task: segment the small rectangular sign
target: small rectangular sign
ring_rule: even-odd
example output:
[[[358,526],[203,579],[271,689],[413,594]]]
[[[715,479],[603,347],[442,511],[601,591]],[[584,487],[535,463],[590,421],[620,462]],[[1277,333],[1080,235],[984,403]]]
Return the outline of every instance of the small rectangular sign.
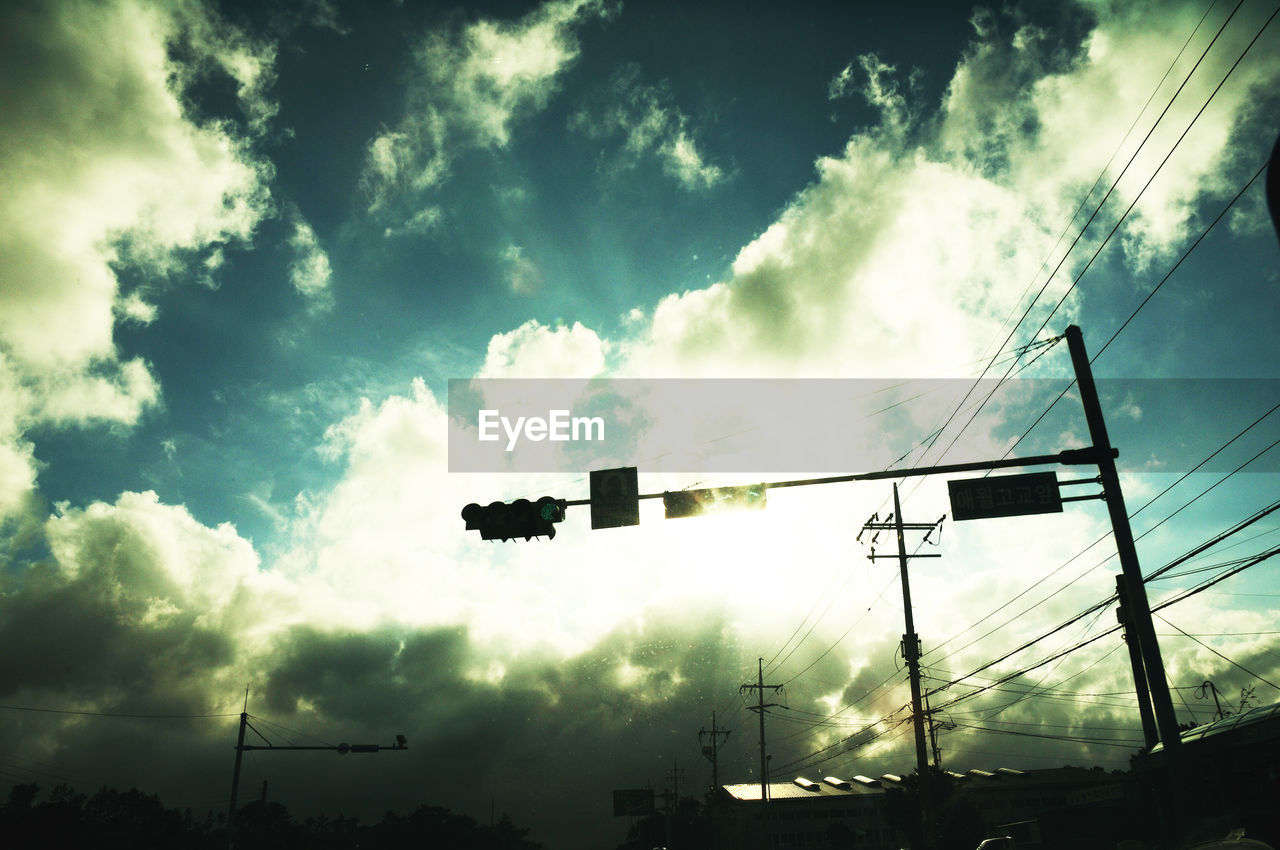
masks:
[[[638,500],[638,471],[636,467],[624,467],[612,469],[590,471],[590,501],[592,529],[632,526],[639,524]]]
[[[642,816],[654,813],[654,791],[650,789],[622,789],[613,791],[613,816]]]
[[[948,486],[953,520],[963,520],[1006,517],[1056,512],[1062,512],[1062,504],[1055,471],[948,481]]]

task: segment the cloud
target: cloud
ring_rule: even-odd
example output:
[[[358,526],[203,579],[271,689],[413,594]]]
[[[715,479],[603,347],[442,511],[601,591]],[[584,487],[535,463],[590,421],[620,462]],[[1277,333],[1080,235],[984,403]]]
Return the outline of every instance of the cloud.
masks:
[[[187,114],[182,90],[212,68],[234,80],[246,118],[246,132],[256,132],[274,111],[266,95],[273,55],[191,3],[170,8],[121,2],[12,6],[3,13],[6,42],[0,73],[7,81],[6,116],[0,134],[0,263],[0,366],[19,406],[6,409],[3,432],[15,438],[33,423],[107,421],[131,425],[160,395],[148,363],[120,357],[112,337],[117,320],[149,322],[157,317],[143,290],[122,288],[118,272],[125,268],[151,281],[174,270],[200,251],[229,241],[246,240],[269,209],[266,185],[269,170],[229,122],[194,119]],[[35,470],[29,459],[27,473],[5,476],[8,485],[30,487]],[[10,470],[30,453],[20,444],[6,444]],[[21,496],[12,490],[0,496],[0,503],[11,505]]]
[[[95,503],[84,509],[72,509],[48,518],[44,532],[50,557],[22,574],[5,576],[3,629],[6,645],[30,649],[5,655],[5,694],[58,690],[73,682],[92,693],[91,704],[112,706],[182,701],[207,706],[220,668],[233,662],[241,625],[258,626],[255,611],[269,596],[254,597],[269,584],[259,580],[257,554],[229,525],[213,529],[200,525],[184,509],[161,504],[154,493],[124,493],[115,504]]]
[[[771,226],[739,252],[727,277],[712,285],[665,297],[642,333],[619,343],[628,372],[639,375],[954,374],[954,364],[976,362],[1009,316],[1018,316],[1058,259],[1054,241],[1158,84],[1175,45],[1193,28],[1199,10],[1181,6],[1149,23],[1141,5],[1113,12],[1063,13],[1050,31],[1008,12],[978,14],[975,38],[955,72],[940,111],[932,116],[911,103],[894,80],[894,69],[872,55],[859,58],[860,92],[881,118],[851,138],[842,153],[818,160],[815,181],[796,195]],[[1242,78],[1219,94],[1121,230],[1130,271],[1140,272],[1182,242],[1200,200],[1224,186],[1237,163],[1229,145],[1234,133],[1256,136],[1252,91],[1276,76],[1274,64],[1255,62],[1241,67]],[[1244,21],[1181,97],[1122,183],[1117,197],[1126,205],[1181,132],[1251,31]],[[1026,340],[1068,290],[1069,278],[1081,265],[1074,255],[1029,316],[1018,338]],[[1080,298],[1114,295],[1080,288],[1071,293],[1048,330],[1067,325]],[[1136,131],[1121,148],[1108,176],[1114,176],[1142,136]],[[854,65],[838,87],[841,93],[854,87]],[[1193,57],[1190,50],[1174,76],[1187,73]],[[1102,220],[1114,221],[1123,207],[1109,207]],[[1154,107],[1144,115],[1139,131],[1154,121]],[[1170,81],[1154,102],[1173,93]]]
[[[1134,159],[1117,188],[1114,211],[1103,216],[1108,225],[1143,191],[1142,199],[1120,233],[1132,268],[1141,271],[1185,240],[1199,201],[1207,194],[1225,194],[1239,170],[1231,143],[1264,138],[1273,129],[1257,127],[1257,101],[1276,79],[1275,64],[1253,60],[1242,63],[1199,119],[1194,118],[1263,21],[1261,9],[1242,10],[1201,62],[1164,117],[1159,117],[1227,17],[1227,10],[1218,10],[1196,28],[1203,11],[1189,4],[1163,5],[1158,16],[1148,4],[1134,3],[1119,8],[1085,4],[1090,17],[1045,29],[1013,14],[984,13],[974,20],[980,37],[975,39],[949,85],[938,135],[939,149],[953,161],[968,163],[1039,202],[1048,216],[1066,222],[1105,164],[1108,184]],[[1149,189],[1143,185],[1170,151],[1174,151]],[[1176,49],[1195,31],[1182,53]]]
[[[513,331],[496,335],[490,339],[485,361],[477,376],[481,378],[521,378],[589,377],[603,372],[608,349],[605,342],[593,331],[577,322],[569,326],[549,327],[531,319]]]
[[[603,0],[551,0],[512,23],[481,18],[458,30],[442,30],[428,33],[414,53],[415,68],[406,93],[405,115],[399,125],[381,133],[369,142],[362,181],[371,212],[397,205],[408,207],[391,214],[413,221],[423,193],[439,186],[449,177],[454,159],[464,151],[506,147],[517,122],[544,108],[558,88],[558,78],[577,58],[579,49],[574,30],[585,21],[610,14]],[[399,224],[390,226],[391,232],[399,232]]]
[[[288,217],[294,230],[288,242],[295,253],[295,258],[289,268],[290,281],[297,292],[305,297],[313,309],[324,309],[332,305],[331,283],[332,271],[327,252],[322,248],[312,226],[293,208]]]
[[[525,253],[524,249],[520,246],[512,244],[503,252],[502,259],[506,267],[509,287],[513,293],[522,294],[532,294],[540,288],[545,278],[541,270]]]
[[[603,139],[619,135],[623,137],[620,161],[623,167],[634,167],[642,157],[653,156],[661,163],[664,172],[675,179],[683,188],[691,190],[706,189],[723,181],[726,176],[721,168],[706,161],[688,128],[689,118],[678,109],[668,104],[671,95],[662,88],[644,85],[639,82],[640,67],[630,64],[617,72],[598,103],[578,111],[570,118],[570,127],[592,138]]]

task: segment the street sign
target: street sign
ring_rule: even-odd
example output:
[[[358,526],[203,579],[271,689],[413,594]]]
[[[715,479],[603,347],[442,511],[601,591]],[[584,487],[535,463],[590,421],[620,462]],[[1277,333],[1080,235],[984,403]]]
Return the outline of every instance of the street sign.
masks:
[[[948,481],[953,520],[961,520],[1006,517],[1057,512],[1062,512],[1062,503],[1055,471]]]
[[[590,471],[590,501],[592,529],[639,525],[638,500],[638,473],[635,467]]]
[[[613,816],[642,816],[654,813],[654,789],[623,789],[613,791]]]
[[[666,519],[700,515],[740,509],[763,509],[766,505],[766,495],[767,489],[764,484],[698,489],[668,492],[662,493]]]

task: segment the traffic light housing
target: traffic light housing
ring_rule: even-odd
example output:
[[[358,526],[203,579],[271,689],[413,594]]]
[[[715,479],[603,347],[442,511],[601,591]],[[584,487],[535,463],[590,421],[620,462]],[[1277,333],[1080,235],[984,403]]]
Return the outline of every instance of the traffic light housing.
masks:
[[[554,538],[556,532],[554,524],[563,520],[567,506],[566,500],[545,496],[534,502],[524,499],[518,499],[511,503],[494,501],[485,507],[473,502],[464,507],[461,514],[466,523],[466,530],[478,530],[482,539],[503,541],[520,538],[529,541],[536,537]]]

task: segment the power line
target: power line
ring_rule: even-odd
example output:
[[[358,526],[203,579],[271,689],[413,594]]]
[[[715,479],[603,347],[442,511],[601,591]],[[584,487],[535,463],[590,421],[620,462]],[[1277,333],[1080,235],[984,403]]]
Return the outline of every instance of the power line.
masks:
[[[192,719],[236,717],[238,713],[173,714],[128,713],[46,708],[22,706],[0,705],[0,710],[69,715],[132,719]]]
[[[1059,735],[1025,732],[1014,730],[993,728],[971,724],[957,722],[956,726],[960,728],[1023,737],[1028,737],[1104,746],[1113,746],[1134,749],[1141,747],[1144,743],[1140,740],[1128,741],[1079,736]]]
[[[1086,264],[1073,281],[1058,303],[1042,323],[1041,330],[1061,307],[1070,293],[1084,276],[1163,168],[1226,82],[1280,10],[1279,6],[1258,31],[1207,98],[1150,176],[1146,182]],[[1214,44],[1243,4],[1243,0],[1240,0],[1183,82],[1184,87]],[[1181,86],[1170,101],[1169,108],[1182,90]]]
[[[1115,625],[1098,634],[1083,640],[1072,646],[1051,655],[1034,664],[995,680],[993,684],[982,687],[953,699],[937,708],[946,708],[991,689],[998,684],[1003,684],[1086,646],[1121,629],[1121,625]],[[1280,547],[1276,547],[1255,557],[1249,561],[1186,592],[1156,605],[1151,608],[1153,615],[1158,611],[1184,600],[1216,584],[1280,553]],[[954,680],[929,692],[931,695],[942,691],[963,680]]]
[[[1243,0],[1240,1],[1228,16],[1218,31],[1211,40],[1177,89],[1172,96],[1145,136],[1135,149],[1129,160],[1121,171],[1112,182],[1111,185],[1082,227],[1070,246],[1060,259],[1055,267],[1046,278],[1044,283],[1039,291],[1027,307],[1022,316],[1002,345],[997,351],[997,355],[1004,349],[1027,317],[1045,291],[1052,280],[1065,263],[1067,259],[1080,241],[1103,207],[1109,199],[1130,167],[1136,160],[1138,156],[1167,114],[1198,68],[1232,19],[1243,4]],[[1172,154],[1172,149],[1148,180],[1141,191],[1138,193],[1133,202],[1116,223],[1113,229],[1104,239],[1093,256],[1072,282],[1058,303],[1040,325],[1040,327],[1033,336],[1038,336],[1048,324],[1053,315],[1059,310],[1068,296],[1074,289],[1083,275],[1088,269],[1103,249],[1109,242],[1116,231],[1124,221],[1142,195],[1168,159],[1168,156]],[[977,416],[977,410],[960,429],[942,453],[944,457],[947,450],[954,446],[956,442]],[[943,428],[953,420],[956,414],[970,395],[966,394],[965,398],[961,402],[957,409],[947,421]],[[987,403],[994,394],[995,390],[994,388],[979,406],[979,411]],[[1012,365],[997,384],[996,390],[1008,378],[1009,373],[1012,369]],[[1178,141],[1174,146],[1174,150],[1185,135],[1187,131],[1184,131],[1183,136],[1179,137]],[[974,385],[970,390],[970,394],[979,385],[976,381]],[[1193,126],[1200,113],[1197,113],[1196,118],[1191,121]],[[987,370],[985,368],[979,380],[985,375]],[[1199,30],[1199,23],[1195,29]],[[1189,131],[1191,125],[1186,129]],[[1169,72],[1166,71],[1166,78]],[[1234,64],[1231,69],[1234,70]],[[1214,94],[1218,91],[1216,88]],[[1139,118],[1142,115],[1140,111]],[[1179,56],[1182,55],[1180,50]],[[1201,112],[1204,111],[1202,106]],[[1185,51],[1185,43],[1183,48]],[[1105,175],[1105,167],[1103,172]],[[1210,99],[1213,99],[1211,94]],[[1122,140],[1121,145],[1124,145]],[[931,442],[930,447],[933,447]],[[1175,58],[1175,65],[1177,60]],[[1113,161],[1115,155],[1113,154]],[[1146,107],[1144,106],[1143,112]],[[1192,35],[1194,35],[1194,29]],[[1154,97],[1154,91],[1152,96]],[[1207,106],[1207,100],[1205,106]]]
[[[1109,532],[1100,536],[1082,550],[987,615],[977,620],[942,644],[947,644],[986,621],[1049,579],[1109,536]],[[1280,408],[1277,404],[1202,460],[1187,473],[1129,515],[1132,519],[1255,427]],[[979,642],[1065,590],[1115,556],[1113,554],[1074,578],[1069,582],[958,649],[953,650],[937,660],[944,660]],[[1143,580],[1149,581],[1188,559],[1280,508],[1279,502],[1153,573]],[[1139,535],[1136,539],[1141,539],[1201,498],[1229,478],[1242,470],[1276,445],[1280,440],[1263,450]],[[1114,600],[1114,595],[1100,604],[1105,605]],[[1073,623],[1074,619],[1059,627],[1055,631]],[[1088,609],[1079,616],[1087,615],[1093,609]]]
[[[1279,686],[1236,662],[1194,636],[1187,633],[1161,615],[1156,614],[1161,620],[1175,629],[1180,633],[1244,672],[1265,683],[1280,691],[1280,686]]]

